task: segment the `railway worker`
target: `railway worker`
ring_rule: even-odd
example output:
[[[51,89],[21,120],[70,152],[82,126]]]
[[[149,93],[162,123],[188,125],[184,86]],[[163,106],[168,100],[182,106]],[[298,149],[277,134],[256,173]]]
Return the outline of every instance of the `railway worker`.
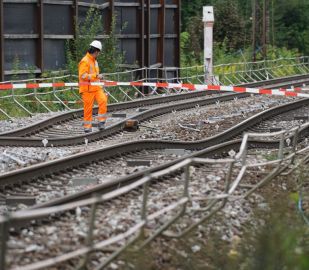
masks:
[[[86,85],[80,84],[79,93],[81,94],[84,106],[84,117],[83,121],[84,131],[87,133],[92,132],[92,116],[94,101],[98,102],[99,109],[97,118],[99,122],[98,126],[99,130],[103,130],[105,127],[107,108],[107,96],[103,90],[102,86],[98,86],[90,85],[88,83],[99,82],[103,77],[99,72],[99,68],[97,58],[100,53],[102,49],[102,45],[100,41],[95,40],[91,42],[90,47],[85,55],[80,62],[78,67],[79,75],[79,83],[87,83]]]

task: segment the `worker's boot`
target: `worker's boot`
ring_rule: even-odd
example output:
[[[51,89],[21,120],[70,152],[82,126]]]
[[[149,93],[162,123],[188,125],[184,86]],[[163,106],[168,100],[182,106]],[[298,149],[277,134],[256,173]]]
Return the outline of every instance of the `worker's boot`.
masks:
[[[105,121],[101,121],[103,122],[99,122],[98,126],[99,130],[104,130],[105,128]]]
[[[84,132],[87,133],[91,133],[92,132],[92,128],[84,128]]]

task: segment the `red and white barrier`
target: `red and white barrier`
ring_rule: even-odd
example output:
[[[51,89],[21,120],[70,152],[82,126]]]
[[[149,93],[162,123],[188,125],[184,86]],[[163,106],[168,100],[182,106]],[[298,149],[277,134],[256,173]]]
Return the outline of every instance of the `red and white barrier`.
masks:
[[[178,83],[156,82],[158,83],[144,82],[127,82],[105,81],[100,82],[86,83],[79,83],[75,82],[67,83],[63,82],[49,83],[31,83],[9,84],[0,84],[0,90],[21,89],[47,88],[70,87],[77,87],[83,85],[91,85],[108,87],[115,86],[134,86],[138,87],[143,86],[147,86],[161,88],[169,88],[184,89],[192,91],[196,90],[221,91],[225,91],[241,93],[245,93],[262,94],[282,96],[296,97],[300,97],[309,98],[309,94],[305,93],[301,93],[301,88],[285,89],[282,88],[278,89],[267,89],[251,88],[231,86],[209,85],[198,84]]]

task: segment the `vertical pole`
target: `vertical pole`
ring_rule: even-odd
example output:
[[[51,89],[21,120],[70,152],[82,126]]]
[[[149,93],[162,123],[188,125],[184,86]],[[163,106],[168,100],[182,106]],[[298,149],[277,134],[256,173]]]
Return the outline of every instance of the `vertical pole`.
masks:
[[[266,59],[267,53],[267,46],[266,48],[267,44],[267,21],[266,17],[267,19],[266,12],[267,14],[266,7],[266,0],[263,0],[263,25],[262,38],[263,54],[263,59]]]
[[[271,4],[272,5],[271,10],[271,24],[272,40],[272,46],[275,46],[275,32],[274,17],[274,0],[270,0],[272,1]]]
[[[252,59],[254,63],[256,60],[256,0],[252,0],[252,46],[253,54]]]
[[[141,68],[144,68],[145,64],[145,41],[144,37],[145,31],[145,9],[144,0],[140,0],[139,24],[139,28],[140,38],[138,49],[139,48],[138,52],[139,56],[139,64]]]
[[[36,58],[37,65],[40,69],[41,71],[41,75],[44,71],[44,0],[39,0],[38,3],[38,28],[39,34],[38,45],[38,49],[37,60]]]
[[[4,10],[3,0],[0,0],[0,81],[4,81],[4,14],[3,10]]]
[[[110,18],[110,21],[109,26],[110,24],[109,35],[111,31],[111,25],[113,24],[111,24],[113,20],[113,18],[115,14],[115,9],[114,0],[110,0],[110,16],[109,14]]]
[[[175,61],[175,65],[176,67],[180,67],[180,45],[181,27],[181,0],[176,0],[175,3],[177,5],[175,17],[175,28],[176,36],[175,53],[175,58],[174,56]],[[177,74],[180,76],[181,76],[181,74]]]
[[[205,79],[205,83],[208,84],[212,84],[213,82],[213,34],[214,16],[213,7],[211,6],[204,6],[203,9],[204,34],[204,57]]]
[[[6,268],[6,257],[7,245],[9,226],[9,218],[5,219],[1,225],[0,223],[0,233],[1,239],[0,237],[1,242],[0,243],[1,247],[0,252],[0,268],[1,270],[5,270]]]
[[[76,39],[77,35],[78,19],[78,0],[74,0],[73,2],[72,9],[72,33],[75,39]]]
[[[190,173],[190,169],[192,162],[189,164],[185,165],[184,170],[183,176],[184,184],[183,197],[186,198],[190,199],[189,189],[190,175],[191,177]],[[188,202],[184,203],[182,208],[181,212],[182,216],[186,211],[187,207],[187,203]]]
[[[159,12],[158,21],[159,39],[159,43],[157,49],[157,54],[158,60],[156,61],[162,65],[160,67],[164,68],[164,52],[165,34],[165,0],[160,0],[160,8]],[[159,75],[162,79],[163,75],[163,71],[161,68],[160,71]]]
[[[148,199],[149,185],[149,181],[147,181],[143,186],[143,197],[141,213],[141,218],[145,223],[141,230],[141,234],[140,235],[141,237],[145,237],[145,227],[147,224],[147,207]]]
[[[283,132],[280,136],[280,140],[278,152],[278,159],[282,160],[284,155],[283,156],[284,144],[284,136]]]
[[[95,222],[97,206],[97,202],[93,203],[91,209],[91,213],[89,221],[89,226],[88,233],[86,241],[86,247],[90,248],[91,250],[93,247],[93,232],[95,228]],[[86,267],[89,260],[89,257],[91,252],[87,252],[81,260],[81,263],[77,270],[81,270],[86,269],[88,268]]]
[[[146,34],[145,51],[145,63],[147,67],[150,67],[151,63],[150,62],[150,33],[150,24],[151,20],[150,19],[151,15],[150,0],[146,0],[146,10],[147,8],[146,15],[146,25],[145,30]]]
[[[298,139],[299,135],[299,129],[298,127],[295,131],[295,133],[293,139],[293,149],[292,147],[293,154],[296,154],[297,148]],[[295,159],[295,155],[294,155],[291,160],[291,164],[294,164]]]
[[[109,0],[109,9],[108,16],[107,27],[106,34],[110,35],[110,34],[112,30],[112,23],[115,12],[114,14],[114,0]]]
[[[136,75],[142,79],[146,76],[144,76],[145,58],[145,0],[140,0],[140,6],[138,19],[139,27],[139,35],[140,37],[138,47],[137,45],[138,51],[139,67],[141,68],[140,72]],[[145,94],[145,87],[142,87],[140,88],[142,93]],[[136,78],[132,78],[132,80],[133,82],[133,79],[137,79]]]

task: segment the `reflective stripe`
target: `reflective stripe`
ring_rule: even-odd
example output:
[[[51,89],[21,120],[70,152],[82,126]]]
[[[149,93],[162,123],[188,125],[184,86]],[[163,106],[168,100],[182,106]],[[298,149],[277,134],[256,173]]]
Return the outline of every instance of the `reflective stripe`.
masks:
[[[81,77],[82,79],[86,79],[87,75],[87,73],[84,73]]]
[[[100,123],[102,121],[106,121],[107,118],[105,114],[103,115],[99,115],[94,118],[97,119]]]

